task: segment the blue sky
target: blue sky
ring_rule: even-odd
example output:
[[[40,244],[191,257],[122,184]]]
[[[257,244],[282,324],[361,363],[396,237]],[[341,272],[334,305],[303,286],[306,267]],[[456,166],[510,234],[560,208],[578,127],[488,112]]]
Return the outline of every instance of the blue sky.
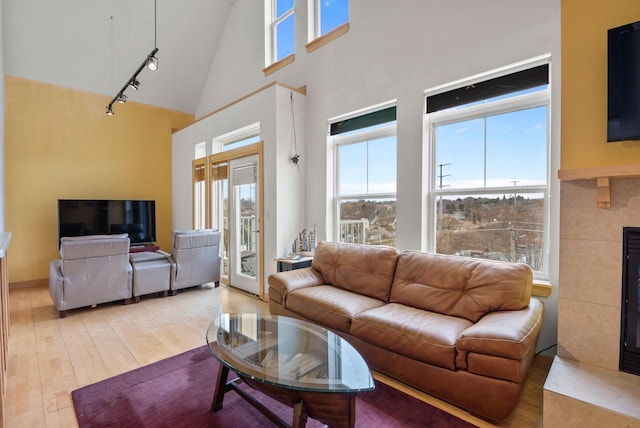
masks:
[[[513,186],[516,180],[518,186],[527,185],[546,185],[547,141],[547,114],[546,107],[535,108],[487,117],[486,122],[486,187]],[[436,135],[436,164],[451,164],[442,167],[443,185],[449,188],[461,188],[484,187],[483,179],[485,172],[484,162],[485,158],[485,120],[481,118],[437,127]]]
[[[321,23],[321,31],[320,35],[323,35],[340,25],[348,21],[349,12],[348,11],[349,7],[348,0],[319,0]],[[294,34],[295,30],[294,23],[294,16],[290,16],[278,25],[277,34],[277,60],[281,59],[289,54],[294,53]],[[294,6],[294,0],[276,0],[276,17],[279,17]]]

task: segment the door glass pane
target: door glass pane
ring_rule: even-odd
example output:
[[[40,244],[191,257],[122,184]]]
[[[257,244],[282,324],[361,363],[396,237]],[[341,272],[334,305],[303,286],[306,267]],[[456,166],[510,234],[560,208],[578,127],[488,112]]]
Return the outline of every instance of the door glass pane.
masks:
[[[240,258],[239,273],[250,276],[255,278],[257,270],[257,231],[256,212],[257,212],[256,199],[257,187],[255,183],[242,184],[234,186],[236,194],[238,198],[240,210],[237,212],[238,216],[239,234],[239,246]]]
[[[228,278],[229,272],[229,208],[228,185],[228,162],[222,162],[217,164],[212,165],[211,177],[212,177],[211,195],[212,207],[212,227],[222,231],[222,263],[221,276]]]

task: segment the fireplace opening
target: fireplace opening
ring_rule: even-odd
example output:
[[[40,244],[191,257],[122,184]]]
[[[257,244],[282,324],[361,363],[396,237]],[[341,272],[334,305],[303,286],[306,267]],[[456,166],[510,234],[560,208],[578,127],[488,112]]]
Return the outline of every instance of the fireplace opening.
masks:
[[[626,372],[640,375],[640,250],[640,227],[623,227],[623,258],[621,328],[620,359],[620,370]]]

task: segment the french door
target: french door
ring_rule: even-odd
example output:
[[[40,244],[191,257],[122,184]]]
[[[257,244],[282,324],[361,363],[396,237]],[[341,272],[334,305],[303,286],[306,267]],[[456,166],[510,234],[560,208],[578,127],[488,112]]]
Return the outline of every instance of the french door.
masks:
[[[258,282],[259,272],[259,241],[260,231],[259,226],[260,222],[259,211],[259,159],[257,155],[230,160],[230,246],[231,250],[230,265],[230,285],[254,294],[260,295],[260,286]]]
[[[207,189],[196,193],[204,196],[200,198],[194,197],[194,213],[206,213],[206,227],[215,228],[222,230],[221,254],[223,262],[221,268],[222,282],[226,284],[263,297],[262,270],[262,242],[260,230],[262,207],[261,197],[262,191],[261,167],[262,143],[257,143],[246,147],[214,154],[207,158],[206,179]],[[195,174],[200,166],[200,162],[194,162],[194,185],[202,181],[201,174]],[[194,227],[202,227],[195,223],[196,216],[194,216]],[[203,205],[207,208],[199,207],[198,203]]]

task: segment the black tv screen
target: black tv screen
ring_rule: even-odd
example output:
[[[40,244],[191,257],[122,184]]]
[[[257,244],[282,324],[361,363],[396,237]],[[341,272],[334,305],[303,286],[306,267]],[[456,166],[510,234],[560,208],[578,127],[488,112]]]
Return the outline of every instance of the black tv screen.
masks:
[[[58,199],[58,208],[59,238],[66,237],[94,235],[128,233],[132,244],[154,243],[156,239],[155,206],[155,200],[102,200]]]
[[[630,140],[640,140],[640,21],[608,30],[608,115],[607,142]]]

